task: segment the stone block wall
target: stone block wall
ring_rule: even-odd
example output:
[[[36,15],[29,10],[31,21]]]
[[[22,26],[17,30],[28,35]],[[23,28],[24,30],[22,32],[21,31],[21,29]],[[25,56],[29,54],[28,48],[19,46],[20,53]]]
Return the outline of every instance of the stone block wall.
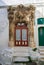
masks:
[[[27,23],[28,31],[28,45],[33,48],[34,47],[36,47],[34,40],[34,24],[35,12],[35,7],[33,5],[25,6],[21,4],[21,5],[16,6],[12,7],[14,6],[9,6],[8,9],[8,13],[9,25],[9,45],[10,47],[14,47],[15,41],[15,33],[14,35],[15,29],[15,24],[19,22],[22,22],[23,21]]]

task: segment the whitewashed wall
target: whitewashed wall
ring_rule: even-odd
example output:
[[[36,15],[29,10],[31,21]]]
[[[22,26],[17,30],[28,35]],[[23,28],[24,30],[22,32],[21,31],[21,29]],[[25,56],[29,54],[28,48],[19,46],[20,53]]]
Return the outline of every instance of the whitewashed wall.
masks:
[[[0,8],[0,49],[4,48],[8,46],[8,45],[9,34],[8,36],[9,32],[8,34],[9,28],[8,30],[9,26],[8,27],[9,23],[7,17],[7,8]]]
[[[43,17],[44,17],[44,6],[38,5],[40,6],[36,6],[35,17],[35,21],[34,32],[34,38],[36,45],[36,47],[39,47],[39,43],[38,32],[38,28],[41,26],[37,24],[37,19]]]
[[[5,6],[14,5],[23,4],[27,4],[38,3],[44,3],[44,0],[0,0],[0,6]]]

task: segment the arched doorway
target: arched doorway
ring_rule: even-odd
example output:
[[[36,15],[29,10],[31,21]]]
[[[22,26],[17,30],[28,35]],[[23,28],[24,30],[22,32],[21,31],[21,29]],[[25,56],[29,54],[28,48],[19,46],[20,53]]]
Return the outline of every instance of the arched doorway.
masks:
[[[38,32],[39,42],[39,46],[44,46],[44,27],[40,27],[38,28]]]

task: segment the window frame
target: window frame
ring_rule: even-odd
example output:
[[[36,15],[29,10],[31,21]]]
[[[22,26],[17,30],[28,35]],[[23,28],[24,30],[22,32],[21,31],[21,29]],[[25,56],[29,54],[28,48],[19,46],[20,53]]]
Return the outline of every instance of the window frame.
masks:
[[[23,25],[19,26],[16,26],[15,29],[15,46],[22,46],[28,46],[28,30],[27,26]],[[22,40],[22,30],[25,29],[26,29],[27,33],[26,32],[27,36],[26,34],[27,37],[27,40]],[[20,29],[20,36],[21,40],[16,40],[16,30],[19,29]],[[21,45],[17,44],[19,45],[16,45],[16,42],[20,43],[19,42],[21,43],[19,44]],[[22,42],[24,42],[24,45],[22,45]],[[27,42],[27,44],[25,45],[25,42]]]

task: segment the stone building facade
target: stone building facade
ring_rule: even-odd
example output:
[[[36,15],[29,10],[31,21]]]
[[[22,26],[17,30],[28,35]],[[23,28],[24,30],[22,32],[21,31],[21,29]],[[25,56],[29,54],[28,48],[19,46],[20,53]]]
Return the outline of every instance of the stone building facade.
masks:
[[[22,23],[23,22],[27,24],[28,32],[28,46],[34,48],[36,47],[36,45],[34,41],[34,25],[35,13],[35,7],[33,5],[25,6],[21,4],[22,5],[14,6],[9,6],[8,9],[8,14],[9,26],[9,46],[11,47],[15,47],[15,29],[16,25],[18,22]]]

